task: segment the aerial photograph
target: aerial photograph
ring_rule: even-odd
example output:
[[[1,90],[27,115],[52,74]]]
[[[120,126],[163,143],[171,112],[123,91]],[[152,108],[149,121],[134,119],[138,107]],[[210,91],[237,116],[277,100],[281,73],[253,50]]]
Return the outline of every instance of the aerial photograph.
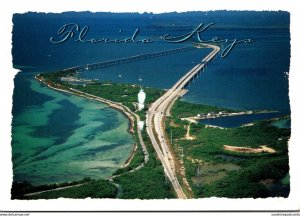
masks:
[[[232,198],[253,198],[288,197],[290,193],[289,142],[291,131],[291,117],[289,94],[290,46],[290,13],[285,11],[224,11],[220,10],[160,13],[132,13],[88,12],[39,13],[35,12],[15,13],[12,18],[12,47],[13,67],[19,71],[14,79],[11,140],[13,175],[10,199],[18,200],[56,199],[60,198],[79,199],[91,198],[96,199],[199,199],[215,197]]]

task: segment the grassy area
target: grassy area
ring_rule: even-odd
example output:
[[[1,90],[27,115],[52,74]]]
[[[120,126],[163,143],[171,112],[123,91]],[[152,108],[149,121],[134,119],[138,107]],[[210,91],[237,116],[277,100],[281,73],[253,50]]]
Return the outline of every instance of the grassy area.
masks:
[[[159,161],[152,157],[149,162],[146,166],[139,170],[133,173],[128,173],[118,178],[114,181],[121,185],[123,194],[120,198],[125,199],[155,199],[176,198],[172,192],[172,188],[171,184],[167,179],[164,174],[163,169]]]
[[[210,197],[214,196],[235,198],[250,197],[287,196],[287,192],[280,191],[276,194],[272,193],[270,185],[279,182],[285,176],[289,169],[288,162],[288,142],[290,135],[290,129],[282,129],[272,126],[272,122],[268,121],[261,121],[257,122],[252,126],[226,129],[212,128],[207,128],[200,123],[196,124],[180,120],[180,117],[196,115],[198,113],[203,113],[223,111],[229,111],[225,109],[202,105],[194,105],[186,102],[178,101],[172,109],[172,116],[166,120],[167,124],[166,132],[170,138],[172,130],[173,144],[177,149],[177,155],[179,159],[183,148],[184,160],[184,164],[186,171],[186,176],[194,193],[195,197]],[[271,148],[275,149],[277,153],[246,153],[229,151],[224,149],[223,145],[257,148],[262,145],[266,145]],[[186,127],[190,123],[190,135],[195,138],[191,140],[185,139]]]
[[[112,101],[121,103],[129,108],[133,111],[137,110],[133,104],[138,102],[137,96],[141,88],[141,86],[135,84],[131,84],[113,83],[109,81],[97,82],[99,81],[94,81],[91,83],[83,85],[73,85],[66,81],[61,81],[60,78],[75,75],[70,72],[57,72],[55,73],[48,73],[40,75],[48,81],[46,82],[54,83],[61,88],[70,87],[81,91],[90,94],[104,98]],[[145,110],[147,110],[150,104],[162,95],[164,91],[158,89],[147,87],[142,88],[146,94],[145,106]],[[144,113],[140,111],[141,119],[144,119]]]
[[[143,136],[149,155],[149,162],[141,169],[133,173],[126,173],[126,174],[116,178],[114,181],[122,186],[122,194],[121,199],[157,199],[174,198],[176,197],[172,188],[171,184],[165,176],[164,173],[163,168],[160,161],[156,158],[156,154],[145,132],[143,132]]]
[[[234,110],[218,107],[194,104],[181,101],[176,101],[172,110],[172,117],[166,118],[166,132],[170,138],[172,130],[172,141],[178,158],[180,160],[183,147],[185,173],[195,197],[209,197],[214,196],[235,198],[250,197],[287,196],[288,191],[272,191],[272,185],[284,179],[284,183],[288,186],[286,175],[289,171],[288,160],[288,142],[291,130],[272,126],[270,121],[257,121],[253,126],[227,129],[207,128],[200,123],[196,124],[180,120],[180,118],[211,112],[218,112],[222,111],[233,112]],[[130,199],[138,198],[143,199],[175,198],[175,195],[170,183],[164,175],[163,168],[145,132],[142,133],[148,150],[150,159],[146,166],[133,173],[125,173],[143,162],[143,155],[140,144],[133,159],[128,167],[117,170],[115,174],[125,174],[113,180],[122,188],[122,194],[117,198]],[[73,85],[60,81],[59,76],[66,76],[62,74],[43,75],[50,82],[60,84],[62,88],[69,87],[75,88],[81,91],[124,104],[134,111],[140,86],[107,82],[96,82],[92,84],[80,85]],[[244,153],[225,150],[223,145],[257,148],[263,145],[275,149],[277,153]],[[150,104],[163,94],[163,91],[151,88],[143,88],[147,95],[145,111]],[[185,139],[187,127],[190,123],[190,136],[195,139]],[[146,112],[140,111],[136,113],[144,120]],[[136,133],[133,138],[137,139]]]
[[[29,184],[31,183],[25,182],[13,182],[12,188],[11,191],[12,199],[17,199],[22,198],[24,194],[32,193],[42,191],[54,189],[58,188],[63,187],[81,184],[86,183],[88,183],[92,181],[90,178],[84,178],[81,180],[77,181],[67,182],[52,184],[48,184],[36,186]]]
[[[219,112],[223,111],[232,112],[233,110],[226,108],[222,108],[214,106],[212,106],[197,104],[190,103],[178,100],[177,100],[172,108],[172,115],[178,118],[186,117],[195,116],[198,114],[206,114],[210,112]]]
[[[192,157],[197,156],[209,160],[212,155],[216,155],[223,154],[236,156],[243,157],[260,157],[266,155],[266,156],[271,154],[267,153],[251,154],[245,153],[231,152],[223,149],[223,145],[227,145],[247,147],[257,148],[262,145],[266,145],[269,147],[273,148],[277,151],[276,155],[287,153],[288,149],[287,143],[290,133],[288,129],[280,129],[270,125],[269,122],[258,122],[251,127],[245,127],[225,129],[211,128],[204,128],[204,126],[199,124],[200,125],[191,124],[191,128],[190,133],[194,135],[197,138],[196,141],[190,141],[191,143],[198,144],[191,148],[188,142],[182,142],[182,145],[186,146],[188,151],[190,151]]]
[[[288,159],[287,155],[285,156],[280,156],[273,158],[263,158],[254,160],[250,160],[238,171],[229,172],[228,175],[221,179],[210,184],[204,186],[200,186],[196,192],[199,197],[212,197],[210,196],[225,197],[236,198],[251,197],[255,198],[262,197],[267,197],[271,196],[271,191],[269,191],[264,182],[264,180],[273,180],[277,181],[284,177],[289,168],[288,165]],[[286,196],[286,193],[279,193],[275,196]]]
[[[26,199],[54,199],[62,197],[64,198],[68,198],[81,199],[89,197],[94,198],[115,198],[117,195],[117,187],[111,183],[107,180],[93,180],[83,185],[73,187],[59,190],[55,190],[31,196],[25,197],[23,198]]]
[[[83,85],[73,86],[71,87],[81,91],[97,96],[117,102],[120,102],[128,107],[133,111],[137,110],[133,107],[132,103],[137,103],[137,96],[141,88],[141,87],[137,85],[126,84],[112,83],[106,82],[100,83],[102,82],[98,82],[96,83],[84,86]],[[156,99],[162,95],[163,91],[157,90],[158,89],[148,88],[147,87],[143,89],[147,96],[145,102],[145,109],[147,109],[150,103],[154,102]]]

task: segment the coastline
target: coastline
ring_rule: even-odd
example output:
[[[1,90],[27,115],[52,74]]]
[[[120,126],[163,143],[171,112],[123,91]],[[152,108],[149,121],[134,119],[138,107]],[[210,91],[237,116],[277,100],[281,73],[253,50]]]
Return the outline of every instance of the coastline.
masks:
[[[134,136],[136,139],[136,135],[140,135],[141,133],[136,126],[134,122],[137,121],[138,124],[139,120],[139,115],[130,110],[127,109],[129,109],[128,107],[121,104],[117,102],[115,102],[93,95],[82,92],[72,88],[73,87],[65,87],[63,84],[60,89],[60,86],[56,87],[56,85],[53,81],[53,85],[47,83],[46,79],[41,78],[43,77],[35,77],[36,79],[51,88],[55,90],[75,95],[86,98],[91,100],[95,100],[99,101],[99,97],[102,100],[111,107],[117,109],[122,112],[122,114],[126,115],[129,120],[133,126],[128,129],[136,129],[137,131],[133,130]],[[145,161],[138,163],[141,165],[135,164],[134,168],[131,166],[130,170],[126,169],[125,168],[123,173],[119,172],[121,174],[111,175],[110,177],[104,178],[107,180],[111,183],[118,186],[116,178],[125,174],[133,173],[138,170],[145,166],[146,160]],[[141,152],[137,151],[138,144],[135,141],[135,145],[132,146],[132,150],[126,161],[123,165],[121,169],[122,169],[129,165],[132,160],[136,154],[136,151],[141,156]],[[42,194],[42,193],[52,191],[50,190],[46,190],[42,191],[36,192],[32,194],[28,193],[23,195],[29,197],[33,195]],[[185,185],[188,186],[193,183],[188,179],[183,180]],[[66,188],[67,187],[63,187],[59,188],[56,188],[54,191],[66,189]],[[80,186],[80,184],[69,186],[67,188],[72,187]],[[127,115],[132,115],[130,116],[134,119],[130,119]],[[184,165],[184,170],[182,171],[186,172],[185,167],[187,165]],[[107,103],[110,102],[114,104],[114,105]],[[144,150],[144,152],[145,158],[146,158],[146,155]],[[124,113],[128,111],[128,114]],[[130,121],[133,120],[133,122]]]
[[[104,103],[110,107],[119,111],[130,121],[130,126],[127,131],[134,137],[134,132],[135,134],[134,128],[140,120],[139,116],[133,112],[127,107],[123,105],[120,103],[115,102],[93,95],[71,88],[67,89],[69,90],[59,88],[47,83],[42,79],[38,77],[41,74],[37,74],[34,78],[48,87],[54,90],[74,95],[88,99]],[[149,155],[143,140],[142,138],[141,131],[137,129],[137,133],[140,145],[141,145],[144,155],[144,162],[139,166],[134,169],[132,170],[134,170],[139,167],[142,166],[147,163],[149,159]],[[123,168],[128,166],[134,157],[137,149],[137,144],[135,141],[134,144],[129,155],[122,166]],[[106,178],[109,179],[114,178],[113,174],[112,176]],[[135,122],[136,120],[136,124],[135,126]]]

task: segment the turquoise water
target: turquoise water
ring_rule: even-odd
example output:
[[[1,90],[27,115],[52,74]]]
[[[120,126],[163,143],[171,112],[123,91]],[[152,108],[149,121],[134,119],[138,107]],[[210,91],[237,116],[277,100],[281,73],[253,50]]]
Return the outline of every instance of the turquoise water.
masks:
[[[13,105],[12,141],[14,181],[27,181],[38,184],[60,181],[78,180],[84,177],[107,177],[125,161],[131,150],[133,143],[132,138],[128,132],[128,120],[119,112],[111,109],[102,104],[57,92],[42,86],[33,79],[34,74],[64,69],[66,68],[150,52],[154,52],[192,45],[191,40],[181,44],[165,43],[158,39],[164,34],[181,35],[189,32],[202,22],[206,24],[216,22],[213,27],[201,35],[205,39],[210,39],[215,36],[222,38],[237,39],[252,38],[255,42],[251,44],[238,44],[227,58],[215,58],[205,70],[188,88],[189,92],[182,99],[187,101],[243,110],[275,110],[285,114],[289,114],[288,78],[290,51],[289,16],[288,12],[213,11],[207,12],[156,14],[145,14],[75,13],[52,14],[30,13],[13,15],[13,63],[15,68],[19,68],[22,72],[16,76]],[[195,49],[183,53],[92,71],[82,74],[85,78],[97,78],[101,80],[109,80],[127,83],[135,83],[165,89],[169,88],[184,74],[200,61],[211,50],[207,49]],[[92,38],[107,37],[112,39],[130,37],[136,28],[140,29],[140,38],[150,37],[157,42],[149,44],[80,43],[70,40],[61,44],[53,44],[48,41],[51,36],[57,36],[57,30],[66,23],[77,23],[81,26],[88,25],[90,29],[88,37]],[[231,124],[245,121],[245,119],[231,119]]]
[[[144,86],[148,86],[162,89],[166,89],[171,87],[186,73],[203,59],[212,49],[207,48],[203,49],[194,48],[190,50],[175,54],[152,59],[135,62],[127,64],[123,64],[106,68],[88,71],[82,73],[82,77],[89,79],[110,80],[115,82],[130,83],[136,83],[140,84]],[[143,80],[138,80],[141,78]]]
[[[272,123],[272,125],[277,127],[280,128],[291,128],[291,119],[289,118],[285,118],[287,119],[281,119]]]
[[[127,132],[129,121],[120,112],[109,108],[103,104],[82,98],[61,93],[48,88],[42,85],[37,81],[29,78],[30,89],[46,99],[40,104],[28,106],[18,115],[14,116],[13,125],[12,144],[13,154],[14,176],[14,181],[27,181],[33,184],[41,184],[77,180],[86,177],[96,178],[109,176],[126,161],[131,151],[133,143],[131,135]]]

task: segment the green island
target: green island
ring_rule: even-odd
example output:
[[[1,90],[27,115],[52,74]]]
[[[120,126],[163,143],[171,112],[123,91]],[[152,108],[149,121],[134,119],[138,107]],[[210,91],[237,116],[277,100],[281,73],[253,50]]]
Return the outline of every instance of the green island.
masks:
[[[167,126],[166,131],[170,138],[172,132],[172,144],[178,159],[183,161],[186,177],[192,189],[195,198],[206,197],[221,197],[238,198],[251,197],[256,198],[261,197],[280,196],[287,197],[289,193],[289,183],[287,179],[289,175],[288,142],[290,135],[290,129],[276,127],[271,124],[276,120],[269,120],[257,121],[247,126],[232,128],[218,128],[208,127],[200,123],[192,123],[185,120],[181,120],[182,117],[193,116],[197,113],[201,113],[225,111],[230,111],[223,108],[193,104],[180,101],[176,101],[172,110],[172,116],[167,119]],[[259,151],[263,145],[267,146],[266,151]],[[187,138],[187,128],[189,128],[189,133]]]
[[[287,197],[289,193],[289,173],[288,142],[290,135],[290,129],[274,127],[274,119],[255,122],[247,126],[232,128],[220,128],[208,127],[203,124],[192,122],[182,118],[194,116],[200,113],[221,112],[237,112],[230,109],[189,103],[181,100],[177,100],[171,110],[171,116],[165,117],[165,132],[168,138],[168,144],[172,153],[176,157],[177,176],[188,198],[217,197],[242,198],[251,197],[256,198],[261,197],[280,196]],[[117,170],[109,180],[100,179],[94,180],[88,178],[75,182],[50,185],[34,186],[27,183],[13,183],[12,192],[12,199],[49,199],[61,197],[74,198],[83,198],[87,197],[98,198],[141,199],[154,199],[177,198],[171,184],[166,177],[162,166],[156,155],[155,151],[145,130],[140,131],[150,159],[145,161],[144,153],[137,132],[137,125],[132,123],[138,119],[134,116],[134,121],[131,118],[131,132],[136,148],[127,166]],[[150,104],[160,97],[165,92],[154,88],[142,87],[146,94],[145,109],[137,112],[137,94],[142,86],[136,85],[75,79],[75,71],[59,71],[61,72],[39,74],[36,78],[51,87],[81,96],[79,91],[124,105],[132,112],[139,116],[140,120],[145,120],[146,112]]]

